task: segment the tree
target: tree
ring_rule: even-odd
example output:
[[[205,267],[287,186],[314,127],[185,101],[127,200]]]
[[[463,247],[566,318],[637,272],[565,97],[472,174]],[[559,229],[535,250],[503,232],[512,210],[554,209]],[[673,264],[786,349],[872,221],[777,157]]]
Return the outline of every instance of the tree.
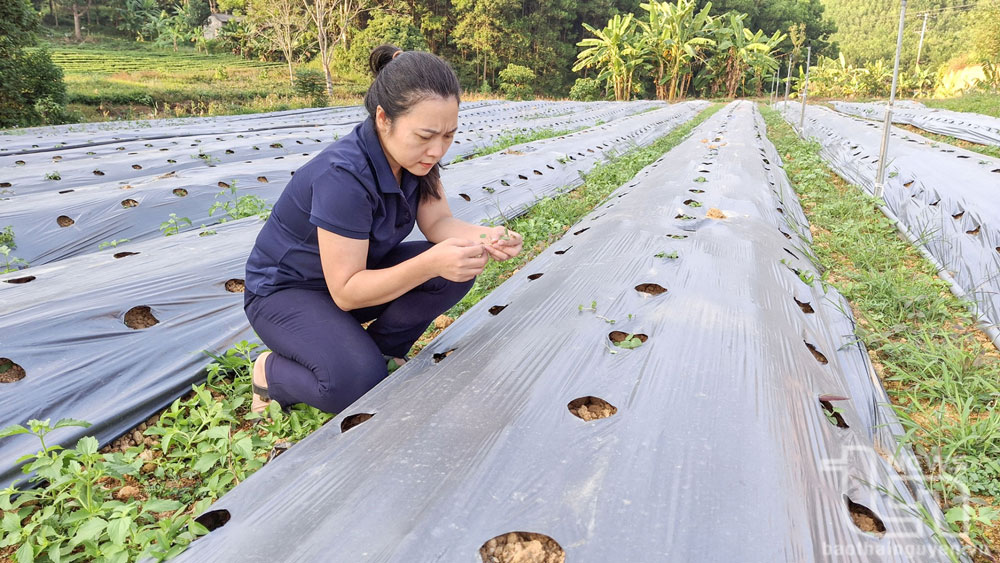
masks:
[[[986,0],[979,3],[970,15],[970,19],[973,23],[970,29],[974,55],[979,62],[996,64],[1000,62],[1000,22],[1000,0]]]
[[[40,21],[37,13],[27,0],[5,0],[0,3],[0,127],[25,126],[49,122],[59,122],[63,120],[63,107],[66,97],[62,71],[54,65],[46,50],[26,51],[25,47],[33,46],[36,41],[34,33],[39,27]]]
[[[612,85],[616,100],[630,100],[633,89],[634,73],[643,63],[647,49],[640,36],[635,33],[636,26],[631,13],[624,16],[616,15],[609,20],[606,27],[599,30],[584,22],[583,27],[596,37],[585,38],[576,45],[586,48],[578,54],[573,70],[577,71],[584,68],[595,67],[600,70],[599,79],[604,79]]]
[[[532,85],[537,75],[531,69],[521,65],[511,63],[504,69],[499,72],[500,86],[501,90],[506,94],[507,99],[516,100],[526,100],[533,99],[533,90]]]
[[[452,33],[453,42],[458,46],[476,53],[476,59],[482,63],[478,64],[480,84],[488,82],[491,67],[495,68],[500,62],[500,54],[505,49],[511,48],[510,42],[520,43],[522,38],[510,24],[512,19],[511,13],[519,3],[515,0],[454,0],[457,18],[457,22]]]
[[[272,43],[282,52],[288,67],[289,84],[294,86],[295,82],[292,65],[293,57],[305,27],[306,21],[304,10],[300,0],[250,0],[250,18],[258,24],[266,39]]]
[[[711,2],[697,12],[694,0],[677,0],[675,4],[654,1],[640,5],[649,15],[648,21],[640,22],[657,68],[656,86],[658,98],[674,101],[682,66],[692,59],[698,58],[700,50],[714,45],[715,41],[707,36],[711,28],[712,19],[710,15]],[[664,70],[671,71],[669,90],[665,86]]]
[[[750,29],[761,29],[765,35],[770,35],[777,31],[785,32],[792,25],[801,24],[805,26],[806,41],[804,46],[812,47],[813,56],[824,54],[836,57],[837,45],[831,38],[837,30],[837,24],[827,13],[827,7],[842,0],[770,0],[763,2],[756,0],[712,0],[713,10],[718,14],[729,12],[747,14],[743,24]],[[785,54],[793,48],[790,41],[786,40],[777,49]],[[706,5],[709,0],[697,0],[700,7]],[[846,0],[848,1],[867,2],[869,0]],[[892,10],[888,6],[879,9]],[[894,3],[898,7],[898,0]]]
[[[333,81],[330,66],[334,51],[338,44],[346,46],[349,26],[360,13],[368,9],[366,0],[302,0],[307,14],[314,25],[320,54],[320,59],[325,75],[328,95],[333,95]]]
[[[372,50],[380,44],[388,43],[407,51],[414,50],[428,50],[428,44],[418,28],[407,17],[381,9],[376,9],[369,12],[369,18],[366,25],[354,35],[347,57],[348,64],[355,70],[363,73],[368,71],[368,59]]]
[[[745,90],[746,73],[751,72],[756,82],[756,91],[760,93],[762,82],[762,77],[765,72],[777,69],[778,64],[771,53],[786,36],[780,32],[776,32],[770,37],[765,36],[762,30],[752,33],[744,26],[745,14],[729,13],[717,20],[714,33],[717,47],[715,57],[712,65],[715,75],[714,91],[724,87],[728,97],[734,98],[739,90]]]

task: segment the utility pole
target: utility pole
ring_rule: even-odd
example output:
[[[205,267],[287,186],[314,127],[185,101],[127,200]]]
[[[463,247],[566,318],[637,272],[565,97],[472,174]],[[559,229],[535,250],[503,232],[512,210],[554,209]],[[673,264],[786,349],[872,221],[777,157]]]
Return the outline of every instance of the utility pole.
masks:
[[[924,38],[927,24],[928,12],[925,12],[924,14],[922,27],[918,47],[918,51],[916,59],[916,66],[919,67],[919,66]]]
[[[788,63],[788,72],[786,78],[785,90],[784,95],[784,101],[786,105],[790,94],[790,86],[792,63],[792,57],[790,53]]]
[[[885,110],[883,136],[874,187],[874,194],[876,198],[883,198],[884,179],[893,108],[897,88],[900,56],[903,38],[904,20],[907,0],[901,0],[900,16],[898,30],[894,69],[889,101]]]
[[[801,94],[801,110],[799,128],[800,136],[804,137],[804,120],[806,108],[806,102],[808,93],[809,77],[809,73],[811,61],[811,45],[807,49],[807,59],[805,79],[803,90]]]

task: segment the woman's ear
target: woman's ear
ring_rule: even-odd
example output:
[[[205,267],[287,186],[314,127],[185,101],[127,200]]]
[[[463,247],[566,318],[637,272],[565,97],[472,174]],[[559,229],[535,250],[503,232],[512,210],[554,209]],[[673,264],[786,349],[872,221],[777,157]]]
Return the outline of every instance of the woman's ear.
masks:
[[[375,117],[376,126],[381,133],[388,134],[391,128],[391,121],[382,106],[378,105],[376,108]]]

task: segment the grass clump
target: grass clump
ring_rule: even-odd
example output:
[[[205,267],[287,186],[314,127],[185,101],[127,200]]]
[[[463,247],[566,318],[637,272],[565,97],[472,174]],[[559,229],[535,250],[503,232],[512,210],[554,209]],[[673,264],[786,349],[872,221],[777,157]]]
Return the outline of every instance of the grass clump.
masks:
[[[528,131],[521,131],[506,133],[499,136],[495,142],[490,145],[480,148],[474,153],[456,158],[452,164],[502,151],[512,146],[524,143],[556,137],[569,134],[585,128],[584,127],[573,129],[560,130],[548,128]]]
[[[1000,117],[1000,95],[996,94],[980,93],[976,93],[954,98],[942,99],[933,99],[921,100],[926,106],[962,112],[978,113],[995,117]]]
[[[1000,392],[1000,357],[984,335],[975,328],[975,320],[964,302],[952,295],[931,264],[898,234],[888,219],[878,209],[879,201],[834,175],[819,156],[820,144],[799,139],[776,111],[763,108],[770,136],[785,161],[785,171],[798,193],[814,236],[813,249],[824,269],[823,281],[835,287],[850,301],[857,324],[857,335],[865,344],[906,432],[900,441],[911,446],[925,470],[925,480],[936,497],[954,531],[970,546],[976,560],[993,561],[987,553],[1000,547],[998,484],[1000,451],[1000,414],[996,402]]]

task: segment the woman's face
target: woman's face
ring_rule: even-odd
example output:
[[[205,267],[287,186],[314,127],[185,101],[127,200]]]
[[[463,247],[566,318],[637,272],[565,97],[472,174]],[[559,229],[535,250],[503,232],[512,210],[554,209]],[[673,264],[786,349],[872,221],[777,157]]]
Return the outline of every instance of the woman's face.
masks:
[[[390,121],[380,105],[376,110],[376,122],[380,140],[388,161],[397,179],[401,179],[401,170],[404,169],[417,176],[424,176],[438,163],[450,147],[457,129],[458,101],[455,97],[444,98],[433,97],[421,101],[412,106],[409,112]]]

